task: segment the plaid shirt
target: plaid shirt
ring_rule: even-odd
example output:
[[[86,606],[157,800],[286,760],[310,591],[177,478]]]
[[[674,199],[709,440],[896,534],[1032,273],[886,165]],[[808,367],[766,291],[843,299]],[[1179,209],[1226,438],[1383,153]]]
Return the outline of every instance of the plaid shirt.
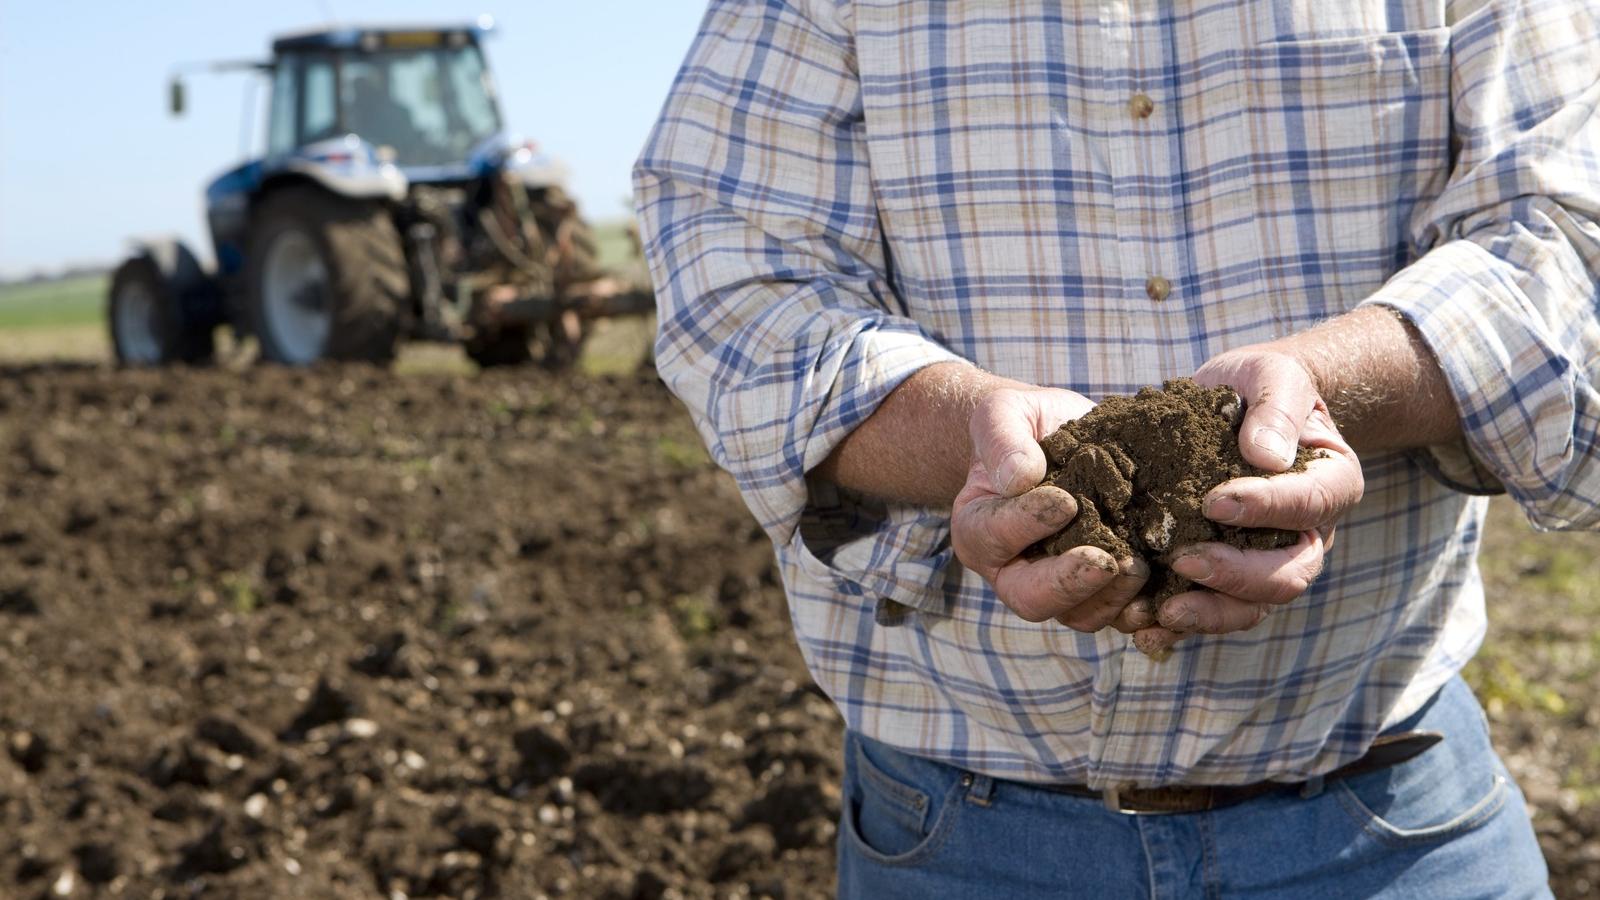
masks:
[[[659,298],[658,367],[776,545],[799,641],[812,672],[854,729],[910,751],[997,777],[1092,784],[1236,783],[1316,775],[1360,755],[1379,728],[1412,712],[1471,657],[1485,633],[1484,599],[1476,558],[1488,492],[1507,490],[1539,526],[1589,529],[1600,523],[1600,340],[1596,278],[1600,265],[1600,12],[1594,4],[1543,0],[1320,0],[1056,3],[1039,0],[714,0],[636,171],[637,202]],[[1249,632],[1183,640],[1165,663],[1144,658],[1115,630],[1091,635],[1016,618],[950,551],[947,511],[882,503],[806,477],[895,387],[920,366],[959,358],[1008,377],[1104,397],[1191,372],[1218,352],[1283,336],[1365,303],[1387,304],[1411,319],[1439,357],[1461,411],[1465,441],[1425,452],[1368,454],[1365,498],[1347,517],[1314,588]]]

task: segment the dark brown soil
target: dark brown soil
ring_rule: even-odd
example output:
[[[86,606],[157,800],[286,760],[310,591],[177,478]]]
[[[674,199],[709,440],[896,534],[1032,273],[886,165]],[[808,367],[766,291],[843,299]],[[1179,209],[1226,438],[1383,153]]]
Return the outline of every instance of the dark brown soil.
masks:
[[[1049,463],[1045,481],[1072,493],[1080,511],[1069,526],[1037,546],[1040,554],[1055,555],[1077,546],[1100,547],[1119,559],[1134,555],[1150,563],[1152,574],[1144,592],[1159,602],[1187,589],[1193,583],[1166,567],[1176,551],[1198,542],[1220,542],[1247,549],[1273,549],[1291,546],[1299,539],[1295,532],[1219,525],[1204,516],[1201,503],[1211,488],[1236,477],[1270,474],[1247,463],[1239,451],[1237,432],[1244,410],[1239,396],[1228,387],[1205,388],[1184,377],[1166,382],[1162,389],[1146,387],[1133,397],[1111,396],[1081,418],[1065,424],[1041,441]],[[1301,447],[1294,468],[1303,469],[1312,452]]]
[[[526,371],[476,377],[395,377],[367,370],[140,373],[61,368],[0,372],[0,898],[89,896],[245,898],[824,896],[831,892],[840,733],[836,713],[810,682],[794,644],[770,549],[727,479],[707,462],[687,417],[653,377],[559,381]]]
[[[728,480],[707,462],[687,417],[654,378],[556,379],[526,371],[398,378],[366,370],[141,373],[62,367],[0,371],[0,898],[142,898],[655,897],[821,897],[831,895],[840,734],[838,716],[812,685],[796,650],[769,548]],[[1600,878],[1596,810],[1532,792],[1559,896],[1580,896]],[[1565,717],[1546,715],[1495,735],[1523,784],[1545,784],[1522,764],[1554,747],[1586,748],[1597,708],[1574,688]],[[1571,603],[1550,603],[1551,620],[1566,622]]]

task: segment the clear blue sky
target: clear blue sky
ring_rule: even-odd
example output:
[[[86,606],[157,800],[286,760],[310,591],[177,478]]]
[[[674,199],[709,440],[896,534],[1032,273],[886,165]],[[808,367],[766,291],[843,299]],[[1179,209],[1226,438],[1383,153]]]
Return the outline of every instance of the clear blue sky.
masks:
[[[269,2],[39,2],[0,0],[0,275],[12,276],[69,263],[114,261],[134,234],[179,233],[209,258],[203,227],[201,188],[211,177],[238,161],[246,74],[195,75],[188,80],[188,114],[179,120],[166,115],[166,83],[172,65],[185,61],[266,57],[271,34],[325,23],[327,10],[342,22],[456,22],[491,13],[500,27],[487,45],[509,128],[537,141],[572,169],[572,187],[592,220],[628,216],[629,171],[702,16],[705,0],[520,0],[514,3],[393,0],[273,0]]]

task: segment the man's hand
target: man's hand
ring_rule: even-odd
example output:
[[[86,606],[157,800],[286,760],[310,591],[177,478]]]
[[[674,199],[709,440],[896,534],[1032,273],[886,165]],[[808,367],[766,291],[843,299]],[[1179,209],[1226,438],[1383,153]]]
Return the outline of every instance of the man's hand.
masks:
[[[1038,441],[1063,423],[1087,413],[1095,405],[1082,395],[1064,389],[999,389],[981,400],[969,418],[973,460],[966,483],[953,504],[952,543],[959,560],[990,582],[1000,599],[1019,616],[1032,623],[1053,619],[1071,628],[1090,633],[1112,624],[1127,633],[1155,624],[1149,601],[1133,602],[1148,576],[1148,567],[1138,559],[1116,560],[1099,548],[1077,547],[1059,556],[1030,561],[1019,558],[1028,546],[1053,534],[1069,524],[1078,511],[1072,497],[1058,487],[1041,485],[1048,464]]]
[[[1312,448],[1316,455],[1300,473],[1234,479],[1213,489],[1204,500],[1204,512],[1210,519],[1226,525],[1275,528],[1301,532],[1300,540],[1291,548],[1269,551],[1243,551],[1218,543],[1198,544],[1178,551],[1171,568],[1209,589],[1192,591],[1169,598],[1158,612],[1159,624],[1136,633],[1135,644],[1147,654],[1160,656],[1186,633],[1216,634],[1249,629],[1260,623],[1272,608],[1301,596],[1321,570],[1325,551],[1332,542],[1335,522],[1361,499],[1365,485],[1357,456],[1337,430],[1309,370],[1295,355],[1266,344],[1223,353],[1203,366],[1193,378],[1205,386],[1230,385],[1246,400],[1246,414],[1239,431],[1240,449],[1247,462],[1272,472],[1284,472],[1292,465],[1298,446]]]

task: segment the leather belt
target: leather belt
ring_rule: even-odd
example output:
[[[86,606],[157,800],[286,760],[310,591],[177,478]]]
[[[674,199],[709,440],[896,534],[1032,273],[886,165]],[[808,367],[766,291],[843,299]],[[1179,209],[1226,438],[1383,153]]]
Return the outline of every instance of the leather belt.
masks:
[[[1383,770],[1414,758],[1444,739],[1443,733],[1431,731],[1414,731],[1382,735],[1375,739],[1366,754],[1354,761],[1324,774],[1302,782],[1284,782],[1266,781],[1243,785],[1201,785],[1140,788],[1131,784],[1101,790],[1073,784],[1033,784],[1029,786],[1078,797],[1101,799],[1108,810],[1128,814],[1173,814],[1201,812],[1229,807],[1267,794],[1295,791],[1312,795],[1328,782]]]

